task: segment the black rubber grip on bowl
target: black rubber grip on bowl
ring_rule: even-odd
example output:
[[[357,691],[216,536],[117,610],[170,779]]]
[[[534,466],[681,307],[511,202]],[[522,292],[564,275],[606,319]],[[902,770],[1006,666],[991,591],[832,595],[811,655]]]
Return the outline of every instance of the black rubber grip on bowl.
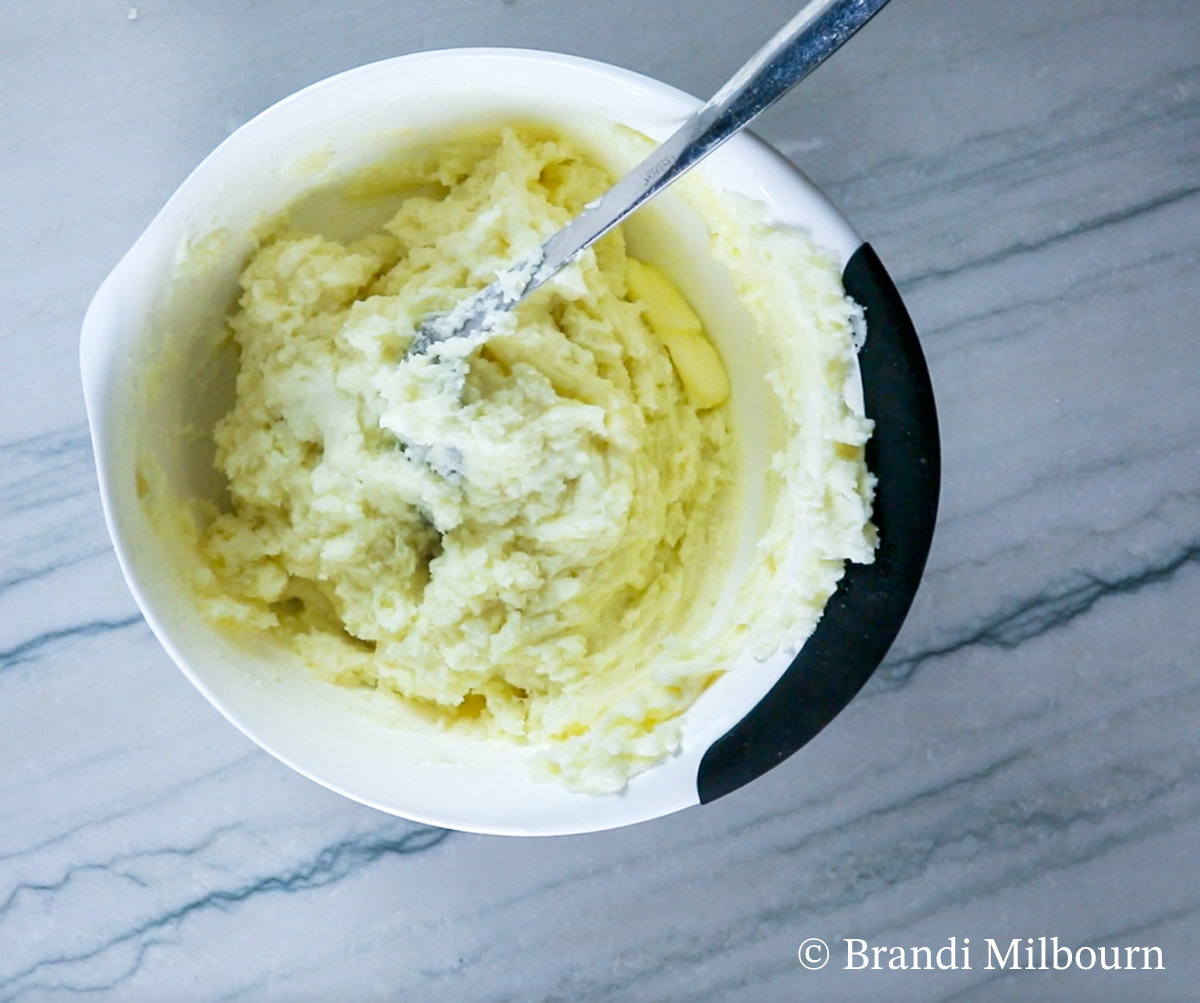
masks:
[[[861,245],[842,273],[847,293],[865,309],[868,336],[859,356],[866,412],[877,424],[866,451],[867,466],[878,478],[873,520],[879,531],[879,547],[873,565],[849,564],[815,631],[781,679],[743,719],[709,748],[699,767],[697,782],[700,803],[710,802],[760,777],[806,744],[846,706],[880,664],[899,631],[917,591],[933,536],[940,485],[940,452],[936,411],[929,373],[912,323],[892,280],[870,245]]]

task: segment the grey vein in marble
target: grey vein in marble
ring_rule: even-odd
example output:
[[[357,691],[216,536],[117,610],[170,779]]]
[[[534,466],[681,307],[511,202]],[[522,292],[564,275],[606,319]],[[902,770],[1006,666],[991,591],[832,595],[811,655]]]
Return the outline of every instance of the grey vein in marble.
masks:
[[[195,897],[184,897],[148,915],[137,915],[130,927],[117,929],[94,945],[61,955],[31,959],[21,968],[21,959],[9,957],[0,977],[0,1000],[15,1000],[42,988],[68,986],[77,991],[105,991],[136,975],[147,954],[158,945],[172,942],[172,933],[193,914],[206,910],[228,911],[255,896],[273,894],[287,895],[339,882],[388,854],[414,854],[435,846],[449,834],[444,830],[393,822],[386,830],[351,835],[332,845],[323,846],[314,857],[297,862],[287,871],[249,876],[229,872],[229,866],[211,865],[220,875],[228,875],[225,884],[212,887]],[[161,885],[160,878],[214,855],[245,858],[245,850],[222,848],[221,843],[242,835],[240,823],[213,830],[198,844],[117,854],[106,860],[70,866],[60,878],[44,883],[20,883],[0,903],[0,924],[25,924],[20,911],[36,910],[40,902],[52,897],[59,901],[90,878],[98,887],[94,893],[114,899],[121,895],[112,885],[129,882],[141,890]]]

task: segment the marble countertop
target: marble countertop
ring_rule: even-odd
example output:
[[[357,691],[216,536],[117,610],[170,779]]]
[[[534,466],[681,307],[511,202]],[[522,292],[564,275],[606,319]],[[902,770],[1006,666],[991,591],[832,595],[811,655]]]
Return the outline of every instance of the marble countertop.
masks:
[[[943,428],[944,487],[939,529],[916,607],[885,664],[858,699],[806,749],[760,781],[712,805],[612,833],[537,841],[431,830],[360,807],[296,775],[245,740],[187,683],[149,633],[123,583],[102,521],[77,372],[78,325],[94,289],[193,165],[243,121],[298,87],[363,62],[419,49],[485,44],[557,49],[618,63],[706,96],[794,11],[793,1],[349,0],[345,3],[146,0],[0,1],[0,1001],[114,1000],[711,1001],[1194,1001],[1200,981],[1200,238],[1200,12],[1193,0],[896,0],[840,55],[766,116],[759,130],[814,177],[872,242],[899,283],[928,352]],[[1028,937],[1038,964],[1043,936],[1050,947],[1159,947],[1120,956],[1138,970],[1025,970]],[[900,946],[922,969],[847,969],[848,948]],[[958,969],[927,969],[912,947],[944,948],[955,937]],[[796,952],[806,938],[823,938],[833,954],[825,968],[806,970]],[[1019,937],[1021,970],[987,968],[989,938],[1004,951]]]

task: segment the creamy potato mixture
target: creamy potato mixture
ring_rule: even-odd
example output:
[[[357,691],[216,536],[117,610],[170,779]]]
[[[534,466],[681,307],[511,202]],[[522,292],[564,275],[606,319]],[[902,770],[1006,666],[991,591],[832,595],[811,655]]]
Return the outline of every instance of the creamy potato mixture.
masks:
[[[210,620],[274,633],[330,682],[389,690],[447,726],[536,746],[536,776],[595,793],[612,792],[678,747],[682,714],[748,644],[761,654],[802,644],[841,575],[844,559],[871,560],[870,480],[861,456],[870,425],[845,403],[859,314],[843,294],[836,270],[801,235],[772,230],[742,211],[731,213],[714,244],[775,362],[771,382],[791,435],[772,465],[776,485],[753,567],[719,630],[711,623],[741,522],[726,369],[692,308],[661,271],[630,257],[617,230],[520,305],[488,341],[463,359],[450,353],[404,354],[422,320],[449,309],[541,242],[611,184],[609,174],[560,137],[517,127],[500,135],[443,145],[411,179],[415,191],[380,231],[348,243],[282,227],[263,238],[242,274],[240,306],[230,323],[240,354],[236,404],[212,433],[233,504],[202,528],[196,591]]]

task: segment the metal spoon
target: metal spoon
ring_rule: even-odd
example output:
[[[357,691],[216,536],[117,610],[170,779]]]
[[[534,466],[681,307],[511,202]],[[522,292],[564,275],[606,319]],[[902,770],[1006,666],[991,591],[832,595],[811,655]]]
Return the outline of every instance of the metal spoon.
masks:
[[[457,354],[486,339],[496,320],[621,221],[728,140],[835,52],[888,1],[884,0],[812,0],[671,137],[577,217],[547,240],[537,252],[501,273],[494,282],[447,313],[425,319],[407,352],[411,355],[427,353],[432,346],[452,339],[468,341],[455,346]]]

